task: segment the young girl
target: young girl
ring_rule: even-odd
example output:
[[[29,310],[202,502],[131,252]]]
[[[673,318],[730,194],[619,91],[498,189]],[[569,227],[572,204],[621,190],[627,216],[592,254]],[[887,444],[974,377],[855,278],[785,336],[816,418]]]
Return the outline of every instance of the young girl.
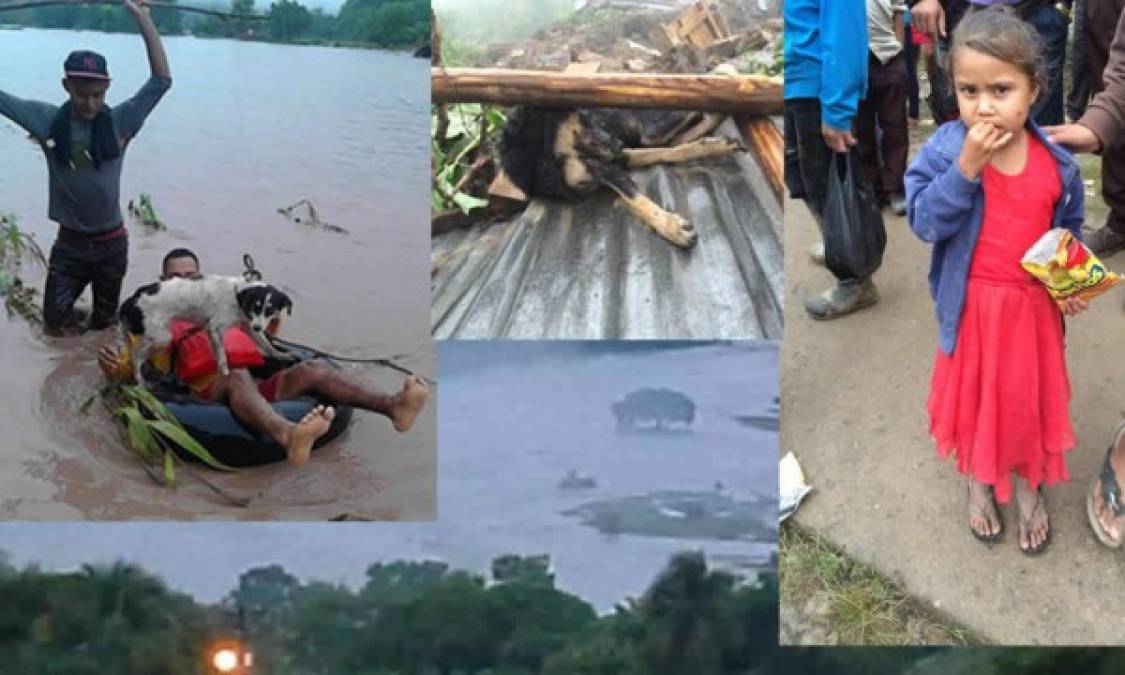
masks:
[[[947,66],[962,118],[943,125],[925,145],[905,176],[911,228],[923,240],[933,244],[930,284],[939,326],[939,344],[928,403],[930,426],[940,457],[956,454],[958,470],[969,478],[969,529],[984,542],[998,541],[1003,529],[996,502],[1007,503],[1011,494],[1011,474],[1018,474],[1019,549],[1029,555],[1040,555],[1049,545],[1050,533],[1043,485],[1068,480],[1063,454],[1076,444],[1068,412],[1070,390],[1064,355],[1062,314],[1074,315],[1086,308],[1084,301],[1069,300],[1061,312],[1042,285],[1019,266],[1025,251],[1051,227],[1065,227],[1081,238],[1084,191],[1078,164],[1068,152],[1050,144],[1029,117],[1029,110],[1046,84],[1034,29],[1004,9],[987,9],[966,14],[953,34]]]

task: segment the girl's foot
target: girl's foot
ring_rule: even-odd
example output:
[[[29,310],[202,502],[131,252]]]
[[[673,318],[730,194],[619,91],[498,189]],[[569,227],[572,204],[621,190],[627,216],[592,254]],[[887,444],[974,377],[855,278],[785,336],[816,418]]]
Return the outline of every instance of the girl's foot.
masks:
[[[968,483],[969,522],[970,530],[977,539],[986,543],[991,543],[999,540],[1002,534],[1002,525],[993,495],[991,486],[971,478]]]
[[[1050,526],[1047,512],[1045,491],[1041,485],[1038,490],[1032,490],[1026,481],[1018,481],[1017,498],[1020,525],[1019,530],[1019,545],[1022,552],[1030,556],[1037,556],[1046,550],[1050,542]]]

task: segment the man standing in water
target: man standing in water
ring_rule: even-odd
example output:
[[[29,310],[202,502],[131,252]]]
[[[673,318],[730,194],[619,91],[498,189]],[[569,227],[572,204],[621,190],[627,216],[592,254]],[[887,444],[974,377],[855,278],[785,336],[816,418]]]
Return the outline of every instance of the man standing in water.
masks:
[[[240,328],[229,329],[223,340],[231,370],[228,376],[218,374],[207,333],[188,330],[186,337],[173,338],[174,348],[159,351],[148,363],[156,370],[166,372],[173,370],[197,398],[226,404],[236,417],[250,427],[270,437],[286,450],[288,462],[298,466],[307,462],[314,442],[328,430],[335,413],[332,407],[317,406],[296,424],[281,416],[272,406],[273,402],[309,395],[382,414],[390,420],[396,431],[405,432],[411,428],[429,396],[429,390],[420,378],[408,375],[399,393],[389,395],[353,378],[324,361],[308,360],[280,370],[267,379],[256,382],[246,368],[264,363],[255,342]],[[136,378],[127,346],[119,349],[106,345],[98,354],[99,367],[111,381],[131,381]],[[162,263],[161,280],[200,276],[200,261],[190,249],[178,248],[167,253]],[[207,367],[203,369],[191,366],[209,358]],[[174,337],[178,329],[173,325],[172,330]]]
[[[122,4],[134,17],[144,39],[152,75],[132,98],[111,109],[104,102],[110,79],[105,57],[92,51],[73,51],[65,61],[62,85],[70,99],[60,107],[37,101],[22,100],[0,90],[0,113],[27,131],[45,153],[49,176],[49,218],[60,227],[51,251],[44,295],[44,324],[46,332],[56,335],[79,328],[72,306],[88,284],[92,285],[93,308],[87,328],[97,330],[113,324],[127,265],[128,240],[119,201],[121,170],[125,150],[159,100],[171,86],[171,74],[163,46],[145,0],[122,0]]]

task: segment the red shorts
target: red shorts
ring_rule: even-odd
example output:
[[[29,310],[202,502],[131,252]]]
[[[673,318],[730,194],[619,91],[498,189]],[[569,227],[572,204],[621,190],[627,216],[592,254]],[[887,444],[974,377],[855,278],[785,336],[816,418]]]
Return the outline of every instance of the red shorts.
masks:
[[[257,381],[257,387],[259,392],[264,399],[271,404],[276,402],[284,371],[279,371],[268,378],[263,380]],[[199,397],[209,401],[213,401],[213,391],[214,383],[208,385],[205,389],[195,392]]]

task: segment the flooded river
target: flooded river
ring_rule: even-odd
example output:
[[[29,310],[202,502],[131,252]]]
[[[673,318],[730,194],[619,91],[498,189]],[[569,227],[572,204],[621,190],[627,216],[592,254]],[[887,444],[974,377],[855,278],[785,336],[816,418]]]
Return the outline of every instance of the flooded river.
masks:
[[[712,564],[740,571],[764,562],[776,549],[776,537],[751,536],[724,540],[701,537],[702,527],[688,536],[605,534],[567,512],[593,502],[628,501],[663,491],[706,494],[721,490],[724,500],[767,505],[761,515],[776,523],[778,434],[739,422],[746,415],[777,415],[772,405],[778,389],[778,353],[773,345],[712,346],[651,351],[632,345],[557,343],[445,343],[441,344],[442,388],[439,520],[434,523],[359,524],[220,523],[75,525],[71,524],[0,524],[0,550],[7,550],[18,564],[36,560],[51,568],[66,568],[94,560],[133,559],[204,601],[216,600],[236,585],[238,574],[251,566],[279,563],[301,578],[362,584],[364,570],[375,561],[436,558],[486,575],[491,559],[502,554],[550,554],[559,585],[605,611],[624,598],[641,594],[677,550],[704,550]],[[609,409],[613,401],[629,391],[646,386],[670,387],[693,398],[697,412],[691,431],[668,434],[618,433]],[[596,481],[594,488],[571,490],[559,486],[571,469]]]
[[[361,357],[405,355],[401,362],[424,376],[436,377],[436,353],[429,339],[428,236],[428,62],[393,53],[174,37],[164,39],[175,83],[127,151],[121,201],[148,193],[168,231],[149,232],[130,225],[130,268],[124,294],[157,278],[161,258],[171,247],[186,246],[199,253],[205,273],[239,273],[243,253],[252,253],[258,268],[293,297],[294,312],[283,328],[283,336],[338,354]],[[124,448],[115,422],[96,404],[85,417],[77,409],[101,385],[93,354],[112,334],[44,341],[23,323],[0,318],[0,414],[5,419],[0,466],[0,519],[92,518],[324,519],[345,514],[368,518],[431,519],[435,508],[436,395],[412,432],[398,435],[384,418],[358,411],[349,431],[301,471],[279,466],[212,477],[229,492],[255,499],[250,509],[233,509],[201,485],[181,475],[183,485],[175,492],[154,485]],[[28,29],[0,32],[0,88],[16,96],[62,103],[61,64],[69,50],[88,47],[106,55],[113,80],[107,99],[111,106],[132,95],[149,75],[140,36]],[[41,151],[15,126],[0,118],[0,213],[10,213],[47,248],[56,228],[47,218],[47,173]],[[276,211],[307,197],[324,221],[349,230],[346,234],[294,224]],[[402,385],[398,373],[355,365],[356,374],[391,390]],[[28,279],[41,289],[44,273],[35,269]]]

